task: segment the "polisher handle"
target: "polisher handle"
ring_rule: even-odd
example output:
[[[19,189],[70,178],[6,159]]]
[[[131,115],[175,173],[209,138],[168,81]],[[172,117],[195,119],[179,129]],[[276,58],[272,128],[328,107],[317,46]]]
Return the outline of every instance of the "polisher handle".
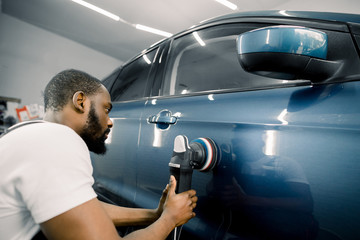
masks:
[[[178,193],[180,193],[191,189],[192,178],[193,170],[191,169],[180,169],[180,178],[178,182]]]

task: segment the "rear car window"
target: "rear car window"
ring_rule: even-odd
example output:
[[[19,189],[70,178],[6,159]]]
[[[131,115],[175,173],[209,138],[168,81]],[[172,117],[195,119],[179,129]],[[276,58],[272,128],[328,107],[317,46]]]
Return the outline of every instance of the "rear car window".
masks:
[[[103,85],[106,87],[109,92],[110,92],[111,88],[111,87],[113,84],[115,80],[118,76],[121,70],[121,68],[117,68],[119,69],[114,70],[112,73],[102,80]]]
[[[112,101],[120,101],[135,100],[144,97],[144,94],[147,82],[148,77],[154,58],[157,49],[152,50],[152,51],[145,54],[128,64],[124,66],[114,84],[110,91]]]

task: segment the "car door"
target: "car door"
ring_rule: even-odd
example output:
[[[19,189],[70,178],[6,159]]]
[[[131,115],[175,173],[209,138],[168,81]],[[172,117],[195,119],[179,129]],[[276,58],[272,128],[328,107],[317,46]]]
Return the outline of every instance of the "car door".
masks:
[[[352,118],[360,113],[359,106],[350,103],[359,102],[359,82],[314,85],[308,80],[291,81],[252,74],[244,71],[238,60],[236,42],[238,35],[244,32],[263,27],[268,24],[242,23],[228,23],[193,30],[173,40],[167,59],[164,75],[158,79],[163,80],[153,97],[147,100],[141,117],[139,145],[137,160],[137,193],[134,205],[142,207],[155,207],[169,177],[169,163],[173,149],[174,140],[177,135],[186,135],[189,141],[202,137],[213,138],[219,151],[219,161],[215,169],[209,172],[194,171],[192,185],[197,192],[199,200],[196,210],[197,216],[185,225],[183,234],[199,239],[229,239],[233,238],[250,239],[317,239],[337,239],[338,234],[348,240],[359,235],[359,201],[354,198],[359,189],[360,180],[357,176],[359,148],[354,143],[360,140],[360,123],[358,118]],[[350,34],[326,31],[331,39],[329,58],[352,58],[359,62]],[[335,215],[341,215],[344,220],[351,221],[352,226],[337,222]],[[342,48],[351,48],[349,57],[337,52]]]
[[[137,165],[136,161],[138,150],[138,139],[140,128],[140,121],[143,109],[147,100],[146,92],[149,76],[157,50],[156,48],[136,58],[111,75],[103,81],[110,93],[113,106],[112,110],[109,115],[113,123],[109,137],[106,142],[107,148],[106,157],[93,154],[92,159],[94,167],[95,188],[101,199],[123,206],[132,207],[136,194],[136,179]]]

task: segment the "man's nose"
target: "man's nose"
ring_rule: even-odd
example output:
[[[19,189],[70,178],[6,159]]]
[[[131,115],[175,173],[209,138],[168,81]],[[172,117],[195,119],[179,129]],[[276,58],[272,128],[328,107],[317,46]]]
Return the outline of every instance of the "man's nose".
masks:
[[[107,121],[108,128],[112,128],[113,127],[113,123],[111,119],[112,118],[108,118],[108,123]]]

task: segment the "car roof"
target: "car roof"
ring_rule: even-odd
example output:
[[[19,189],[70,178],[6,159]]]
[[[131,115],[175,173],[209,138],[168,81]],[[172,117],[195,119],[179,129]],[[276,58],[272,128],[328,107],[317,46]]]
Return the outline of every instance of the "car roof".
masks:
[[[209,22],[224,20],[233,18],[250,17],[281,17],[298,18],[315,19],[319,20],[338,21],[343,22],[360,23],[360,15],[356,14],[341,13],[329,12],[322,12],[302,11],[298,11],[276,10],[269,10],[267,11],[263,11],[241,12],[235,13],[217,17],[201,22],[204,23],[211,23]]]

